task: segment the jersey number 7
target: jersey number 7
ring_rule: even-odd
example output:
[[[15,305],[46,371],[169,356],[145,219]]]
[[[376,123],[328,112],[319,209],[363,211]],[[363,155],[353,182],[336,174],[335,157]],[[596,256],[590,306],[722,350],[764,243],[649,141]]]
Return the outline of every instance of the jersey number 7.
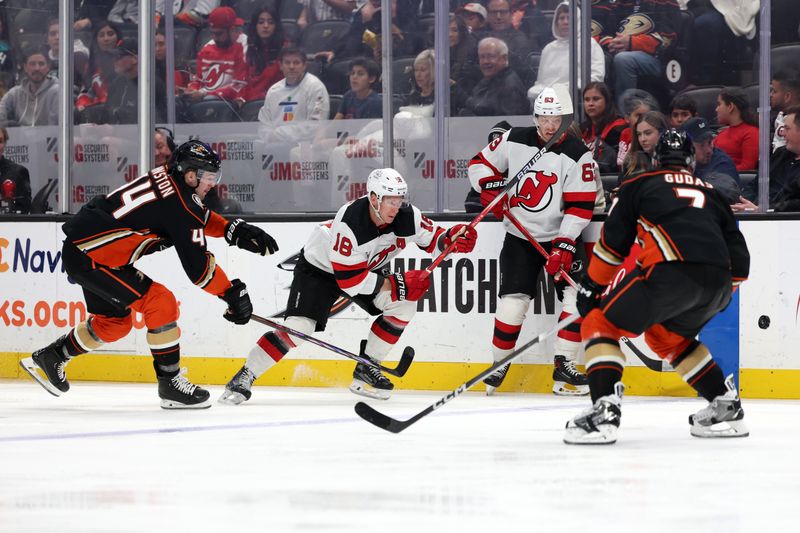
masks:
[[[689,199],[692,207],[699,208],[703,208],[705,205],[706,199],[705,195],[702,191],[688,188],[674,187],[676,197]]]

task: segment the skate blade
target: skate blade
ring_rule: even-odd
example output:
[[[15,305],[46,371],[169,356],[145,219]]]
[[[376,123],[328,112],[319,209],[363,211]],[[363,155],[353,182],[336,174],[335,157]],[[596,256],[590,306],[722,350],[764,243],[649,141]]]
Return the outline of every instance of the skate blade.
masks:
[[[210,398],[200,403],[194,404],[184,404],[173,400],[161,399],[161,403],[160,405],[162,409],[174,410],[183,409],[206,409],[211,407],[211,402]]]
[[[745,437],[749,436],[749,430],[742,420],[732,420],[715,424],[711,426],[690,425],[690,435],[700,438],[732,438]]]
[[[45,375],[40,374],[40,370],[31,357],[20,360],[19,364],[32,378],[48,392],[52,395],[58,397],[64,393],[57,388],[49,381]]]
[[[617,439],[617,427],[610,424],[603,424],[598,427],[598,431],[588,432],[577,426],[570,426],[568,422],[563,439],[563,442],[567,444],[580,445],[606,445],[615,443]]]
[[[487,384],[485,385],[486,389],[486,395],[488,396],[493,396],[496,390],[498,388]]]
[[[376,389],[359,380],[355,380],[350,386],[349,389],[352,393],[369,398],[383,400],[388,400],[391,395],[391,391],[387,391],[379,389]]]
[[[217,402],[224,405],[238,405],[242,403],[248,399],[242,394],[238,392],[232,391],[226,389],[218,399]]]
[[[553,387],[552,391],[555,395],[564,396],[584,396],[588,395],[590,391],[588,385],[580,385],[576,386],[565,382],[555,381]]]

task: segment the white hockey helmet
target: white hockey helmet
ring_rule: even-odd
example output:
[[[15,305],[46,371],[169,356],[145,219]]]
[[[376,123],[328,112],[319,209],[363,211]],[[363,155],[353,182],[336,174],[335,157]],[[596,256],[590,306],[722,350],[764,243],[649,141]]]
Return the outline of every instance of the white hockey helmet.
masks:
[[[408,191],[408,186],[404,178],[393,168],[380,168],[372,171],[367,178],[367,191],[368,195],[375,194],[378,202],[378,207],[380,207],[380,203],[384,196],[398,196],[406,199]]]
[[[555,89],[551,87],[547,87],[536,97],[534,104],[534,116],[559,116],[565,114],[564,111],[561,100]]]

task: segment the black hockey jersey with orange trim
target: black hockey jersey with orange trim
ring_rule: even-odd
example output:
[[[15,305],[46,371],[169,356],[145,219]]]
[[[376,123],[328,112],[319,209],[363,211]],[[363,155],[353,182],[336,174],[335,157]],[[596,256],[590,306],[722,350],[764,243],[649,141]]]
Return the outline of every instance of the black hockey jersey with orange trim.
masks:
[[[166,166],[161,166],[105,195],[94,198],[62,226],[67,239],[97,263],[110,267],[132,264],[142,256],[174,246],[186,274],[194,284],[212,294],[221,295],[231,284],[206,247],[206,236],[222,237],[227,222],[223,217],[207,209],[198,196],[174,181]]]
[[[591,279],[603,285],[609,284],[636,240],[643,249],[636,262],[644,269],[660,262],[673,261],[714,265],[730,270],[735,285],[748,278],[750,258],[746,243],[729,206],[713,187],[686,171],[660,169],[635,175],[623,184],[602,228],[600,239],[595,245],[588,273]]]
[[[655,55],[672,45],[677,38],[677,31],[681,23],[680,8],[677,0],[594,0],[592,7],[592,34],[604,48],[617,34],[630,38],[630,51],[642,51]]]

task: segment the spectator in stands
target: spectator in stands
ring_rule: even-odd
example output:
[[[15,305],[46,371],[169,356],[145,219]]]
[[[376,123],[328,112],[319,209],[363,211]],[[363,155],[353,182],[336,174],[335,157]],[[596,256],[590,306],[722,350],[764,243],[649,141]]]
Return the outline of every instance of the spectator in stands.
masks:
[[[247,45],[245,55],[248,71],[246,84],[238,96],[237,102],[241,105],[248,101],[263,100],[268,89],[283,77],[278,59],[280,51],[290,43],[284,36],[283,28],[277,12],[273,7],[266,5],[253,13],[247,33]]]
[[[197,102],[204,99],[221,99],[227,101],[233,101],[238,97],[247,77],[247,66],[245,62],[242,44],[234,40],[233,31],[237,17],[233,9],[224,5],[213,10],[208,17],[208,23],[213,42],[209,42],[201,48],[197,55],[196,76],[187,86],[184,96],[189,102]]]
[[[351,61],[349,73],[350,90],[344,94],[339,109],[334,117],[335,120],[344,119],[357,119],[382,118],[382,97],[374,91],[373,87],[379,76],[379,68],[376,62],[369,58],[357,58]]]
[[[0,213],[19,213],[26,214],[31,212],[31,189],[29,172],[27,168],[8,159],[4,155],[5,148],[9,138],[8,130],[4,127],[0,127]]]
[[[618,148],[617,163],[621,168],[626,157],[634,136],[633,132],[639,120],[640,116],[649,111],[659,111],[658,103],[648,92],[637,89],[629,89],[621,98],[623,105],[622,110],[625,120],[629,127],[622,131]]]
[[[371,56],[377,61],[381,61],[381,0],[367,0],[353,15],[350,28],[339,46],[331,53],[327,53],[327,59],[330,63],[334,56],[340,59],[364,56]],[[411,28],[403,27],[397,15],[397,0],[392,0],[391,4],[393,53],[395,57],[414,56],[426,47],[422,35]]]
[[[527,57],[530,52],[540,50],[539,48],[533,49],[527,36],[512,26],[512,13],[510,0],[490,0],[487,4],[488,26],[478,38],[493,37],[499,39],[506,43],[509,50],[509,65],[521,76],[527,68]]]
[[[771,111],[777,113],[774,123],[774,131],[772,145],[773,152],[780,147],[785,146],[784,133],[784,110],[789,107],[795,105],[800,104],[800,71],[790,68],[775,73],[772,77],[770,88],[770,103]]]
[[[739,185],[740,177],[733,161],[726,153],[713,145],[714,134],[704,118],[696,116],[684,122],[681,127],[691,139],[694,145],[696,166],[694,172],[695,176],[705,180],[712,174],[729,176]]]
[[[435,99],[434,91],[435,85],[435,57],[433,49],[427,49],[419,53],[414,61],[414,85],[411,92],[404,100],[404,106],[430,106],[430,113],[421,112],[417,113],[420,116],[433,116],[433,106]]]
[[[464,25],[468,28],[469,32],[475,35],[479,35],[482,34],[486,26],[487,12],[485,7],[479,3],[475,2],[471,3],[468,3],[458,8],[455,13],[459,19],[463,21]]]
[[[162,127],[156,127],[154,135],[154,160],[155,166],[160,166],[166,164],[169,160],[175,148],[174,136],[170,129]]]
[[[138,26],[139,20],[139,0],[116,0],[110,11],[108,13],[108,20],[118,25]]]
[[[50,67],[46,51],[43,47],[31,49],[25,52],[23,66],[25,76],[18,85],[11,88],[0,100],[0,126],[25,126],[58,125],[58,83],[56,78],[50,75]]]
[[[109,124],[133,124],[137,122],[138,96],[138,41],[133,38],[124,38],[119,44],[115,50],[117,57],[115,63],[115,70],[117,76],[109,87],[108,99],[106,105]],[[165,108],[165,103],[156,101],[156,108]]]
[[[303,29],[310,23],[329,20],[348,20],[352,15],[357,6],[356,0],[299,0],[304,7],[297,19],[298,26]]]
[[[638,117],[635,127],[636,134],[633,138],[631,147],[627,154],[619,175],[617,185],[618,186],[639,172],[652,169],[653,165],[652,156],[660,136],[667,128],[667,121],[663,114],[657,111],[649,111]]]
[[[220,0],[156,0],[155,4],[156,18],[156,25],[159,25],[163,14],[165,11],[165,1],[172,1],[174,18],[176,22],[189,26],[198,27],[202,25],[204,18],[209,16],[211,12],[220,5]]]
[[[451,84],[457,85],[467,92],[471,90],[481,77],[480,71],[478,67],[477,46],[477,41],[474,35],[470,33],[463,20],[451,13],[449,22],[450,68],[450,76]]]
[[[5,9],[0,9],[0,92],[0,97],[13,85],[15,70],[12,48],[10,38],[10,32]]]
[[[85,84],[76,100],[76,110],[81,113],[86,107],[105,103],[108,95],[108,87],[115,76],[114,65],[116,57],[114,51],[121,34],[116,25],[108,21],[97,23],[91,47],[88,70],[89,82]]]
[[[465,99],[463,108],[458,112],[463,116],[488,116],[529,114],[530,110],[525,94],[525,89],[518,75],[509,68],[508,48],[502,40],[492,37],[487,37],[480,41],[478,47],[479,66],[483,77]]]
[[[740,88],[725,88],[718,94],[716,111],[718,123],[726,126],[714,140],[714,144],[728,154],[734,161],[739,172],[756,169],[758,164],[759,146],[757,120],[751,110],[745,93]]]
[[[109,11],[114,4],[115,0],[78,0],[74,2],[75,17],[73,27],[75,31],[84,31],[92,29],[93,26],[107,19]]]
[[[671,127],[678,128],[688,120],[698,115],[696,102],[691,96],[683,94],[678,94],[671,100],[669,107],[669,115]]]
[[[295,143],[313,138],[316,129],[319,125],[314,122],[327,119],[329,115],[329,96],[323,83],[314,75],[306,72],[306,55],[302,49],[295,47],[287,47],[282,50],[279,58],[284,79],[273,85],[267,92],[263,106],[259,113],[259,134],[265,142]]]
[[[85,45],[82,40],[75,38],[73,48],[73,63],[74,77],[73,81],[76,95],[79,93],[84,81],[88,68],[90,55],[89,50]],[[60,38],[59,23],[58,19],[51,19],[48,24],[48,30],[46,36],[48,60],[50,60],[51,70],[54,75],[58,76],[59,66]]]
[[[723,47],[730,46],[735,38],[745,38],[751,41],[756,34],[756,20],[760,5],[760,0],[715,0],[698,9],[692,5],[695,14],[692,25],[691,47],[692,69],[692,82],[698,85],[708,85],[717,82],[721,72]],[[696,0],[691,4],[699,4]]]
[[[611,19],[606,19],[602,27],[602,32],[598,37],[600,45],[613,56],[613,69],[615,81],[614,94],[618,97],[617,106],[623,109],[622,96],[626,90],[637,87],[637,81],[640,76],[662,76],[663,68],[659,56],[664,50],[672,45],[677,38],[677,30],[680,24],[680,10],[676,0],[643,0],[616,2],[609,0],[600,0],[600,4],[611,4]]]
[[[160,28],[156,30],[154,52],[155,62],[154,69],[156,80],[155,87],[156,109],[156,122],[167,122],[167,95],[166,74],[167,70],[166,59],[166,37],[163,29]],[[189,82],[189,72],[181,65],[176,64],[174,72],[174,89],[176,95],[182,94]],[[176,116],[181,116],[185,113],[184,103],[181,99],[175,99],[176,112]]]
[[[796,105],[785,109],[785,116],[784,137],[786,145],[771,153],[769,175],[769,206],[772,210],[781,212],[794,211],[800,211],[800,106]],[[744,186],[744,192],[739,202],[730,206],[736,211],[756,211],[759,207],[754,203],[758,196],[758,183],[756,179]]]
[[[512,22],[513,26],[523,32],[528,38],[531,44],[531,51],[535,51],[542,50],[552,39],[551,29],[543,12],[540,6],[541,0],[526,0],[521,2],[515,2],[514,12],[512,15]]]
[[[560,84],[569,87],[570,75],[570,66],[569,5],[567,1],[562,1],[556,8],[552,24],[552,34],[555,39],[545,46],[541,54],[537,77],[535,83],[528,91],[528,97],[532,105],[539,93],[545,88]],[[591,81],[602,82],[605,76],[605,57],[602,49],[594,39],[590,39],[591,61]],[[578,71],[580,71],[580,62],[576,59]]]
[[[590,82],[583,91],[584,112],[587,118],[581,125],[582,139],[592,152],[595,160],[598,164],[601,173],[615,173],[619,171],[619,166],[617,162],[617,153],[619,146],[621,133],[628,127],[627,122],[620,116],[615,107],[607,85],[602,82]]]

